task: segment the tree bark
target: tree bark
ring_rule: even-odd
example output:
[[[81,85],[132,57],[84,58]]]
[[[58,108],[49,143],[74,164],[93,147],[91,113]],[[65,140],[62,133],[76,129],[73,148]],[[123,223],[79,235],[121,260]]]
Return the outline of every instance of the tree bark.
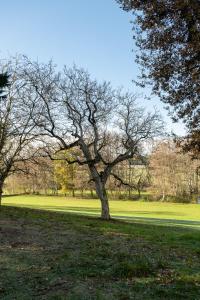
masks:
[[[0,182],[0,208],[2,205],[2,201],[3,187],[3,183]]]
[[[94,197],[93,190],[92,189],[90,191],[92,199]]]
[[[162,201],[165,201],[165,193],[163,189],[162,197]]]
[[[105,220],[110,220],[110,214],[109,203],[106,190],[104,184],[100,182],[95,182],[96,187],[96,191],[99,198],[101,202],[101,218]]]

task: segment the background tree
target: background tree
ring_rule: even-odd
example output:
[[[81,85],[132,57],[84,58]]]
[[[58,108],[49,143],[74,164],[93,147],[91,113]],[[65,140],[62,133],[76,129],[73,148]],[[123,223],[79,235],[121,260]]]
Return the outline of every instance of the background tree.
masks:
[[[61,159],[55,160],[54,163],[54,173],[56,178],[56,182],[61,185],[62,192],[66,193],[68,191],[72,191],[72,195],[74,198],[75,194],[76,186],[77,164],[69,164],[67,161],[73,160],[76,155],[76,153],[74,154],[71,149],[67,151],[65,151],[65,154],[61,153]],[[63,154],[67,160],[63,160]],[[58,155],[56,156],[59,156],[59,152]]]
[[[136,60],[141,66],[140,85],[151,84],[153,87],[153,91],[159,96],[161,100],[172,108],[175,113],[173,116],[176,121],[179,117],[187,124],[190,135],[184,145],[187,150],[194,149],[196,153],[200,153],[200,52],[200,1],[196,0],[159,0],[155,1],[141,0],[117,0],[125,10],[130,11],[134,13],[134,25],[133,27],[136,44],[139,49]]]
[[[23,172],[19,172],[12,174],[6,179],[5,184],[4,191],[10,194],[40,194],[44,193],[45,194],[53,193],[57,192],[57,184],[54,178],[54,168],[53,163],[50,159],[41,157],[34,157],[34,159],[32,158],[26,162],[26,170],[24,169],[24,165],[22,165],[23,169]]]
[[[101,217],[104,219],[110,219],[109,204],[106,189],[106,184],[110,176],[115,176],[113,171],[116,165],[135,156],[140,156],[142,152],[142,142],[155,137],[161,130],[162,125],[158,114],[145,114],[144,110],[137,107],[135,96],[127,93],[124,94],[111,88],[110,84],[105,82],[100,85],[96,80],[92,80],[87,72],[81,69],[75,67],[71,69],[64,68],[63,74],[57,74],[54,67],[51,63],[44,65],[28,61],[24,73],[26,79],[32,88],[32,102],[28,105],[32,107],[34,102],[34,122],[41,129],[41,133],[46,136],[45,143],[45,152],[53,159],[57,153],[63,152],[63,160],[71,164],[87,165],[91,179],[94,183],[98,197],[101,201]],[[64,151],[72,148],[82,153],[77,156],[74,150],[74,157],[69,160]],[[53,139],[53,148],[49,138]]]
[[[199,170],[200,162],[197,160],[192,160],[191,155],[182,153],[180,148],[177,148],[175,143],[171,140],[167,140],[159,143],[155,148],[152,153],[150,157],[150,171],[152,184],[151,189],[158,196],[164,201],[168,198],[183,202],[191,202],[192,198],[192,195],[197,195],[199,188]]]
[[[139,199],[141,195],[141,191],[148,187],[149,187],[150,181],[148,166],[146,158],[141,156],[138,160],[135,156],[135,159],[130,159],[122,163],[117,166],[115,172],[122,180],[121,184],[125,183],[126,189],[128,189],[129,198],[131,198],[131,192],[133,191],[137,191],[138,193],[138,197]]]

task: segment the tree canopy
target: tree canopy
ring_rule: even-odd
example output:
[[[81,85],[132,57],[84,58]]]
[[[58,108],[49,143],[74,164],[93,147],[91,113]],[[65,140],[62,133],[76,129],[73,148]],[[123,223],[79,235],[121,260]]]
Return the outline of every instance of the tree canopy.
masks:
[[[132,11],[134,15],[134,37],[139,50],[136,60],[141,66],[141,74],[139,82],[142,86],[150,83],[153,87],[153,92],[160,96],[161,100],[173,109],[172,117],[176,120],[180,118],[185,122],[191,135],[189,140],[193,149],[196,147],[200,153],[200,141],[199,137],[200,125],[199,118],[200,120],[200,0],[155,0],[151,1],[145,0],[117,0],[121,5],[124,10]]]

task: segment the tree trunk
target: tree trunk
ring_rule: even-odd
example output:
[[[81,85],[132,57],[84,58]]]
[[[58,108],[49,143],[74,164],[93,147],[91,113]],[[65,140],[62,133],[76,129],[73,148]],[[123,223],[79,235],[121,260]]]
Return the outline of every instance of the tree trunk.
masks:
[[[99,198],[101,202],[101,218],[105,220],[109,220],[110,219],[110,215],[109,204],[107,195],[105,187],[101,182],[95,182],[96,187],[96,191]]]
[[[162,197],[162,201],[165,201],[165,193],[163,189]]]
[[[91,195],[92,199],[94,197],[93,190],[90,190]]]
[[[0,208],[2,204],[2,200],[3,188],[3,183],[0,182]]]

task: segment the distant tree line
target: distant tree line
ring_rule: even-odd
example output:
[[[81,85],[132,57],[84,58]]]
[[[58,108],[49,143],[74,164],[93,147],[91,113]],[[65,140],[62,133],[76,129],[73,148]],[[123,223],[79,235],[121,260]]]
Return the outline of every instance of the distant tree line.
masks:
[[[200,184],[200,161],[192,158],[190,154],[183,153],[182,149],[178,147],[172,140],[165,139],[156,143],[151,152],[140,160],[135,159],[131,159],[119,164],[115,169],[115,173],[118,180],[114,177],[110,177],[106,185],[106,188],[109,198],[116,199],[127,199],[136,200],[140,199],[148,201],[167,201],[188,203],[195,202],[199,194]],[[97,197],[94,184],[91,180],[87,167],[76,164],[69,164],[63,160],[51,160],[48,158],[38,158],[34,163],[30,161],[28,174],[24,173],[10,176],[6,182],[5,189],[9,194],[21,193],[34,194],[45,194],[62,195],[84,197],[92,198]],[[72,150],[68,150],[67,156],[70,157]]]

